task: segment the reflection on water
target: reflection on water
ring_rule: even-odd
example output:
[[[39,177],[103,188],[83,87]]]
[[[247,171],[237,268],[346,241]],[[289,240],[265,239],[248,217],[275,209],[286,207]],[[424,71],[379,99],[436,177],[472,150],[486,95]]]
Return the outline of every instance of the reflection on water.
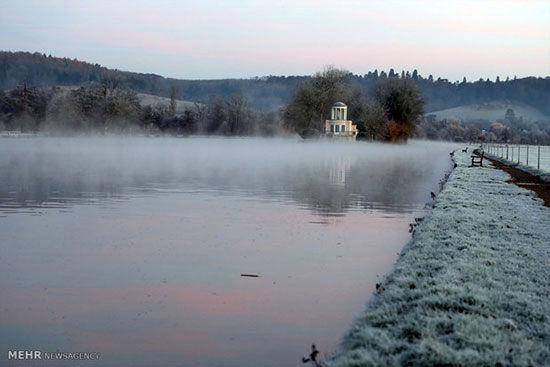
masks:
[[[231,194],[270,200],[298,202],[320,215],[343,215],[347,210],[389,206],[398,211],[425,201],[427,189],[439,175],[446,162],[446,146],[416,142],[413,147],[359,144],[349,145],[331,143],[319,144],[308,144],[291,141],[272,141],[232,139],[202,139],[160,140],[134,139],[112,140],[107,139],[43,140],[2,140],[0,147],[2,158],[0,162],[0,211],[4,213],[23,208],[61,208],[84,203],[100,203],[137,196],[161,194],[207,192],[213,195]],[[438,160],[433,157],[433,149],[443,149],[445,154]]]
[[[377,275],[386,272],[409,237],[407,226],[414,216],[424,215],[424,206],[449,164],[447,144],[415,142],[403,147],[373,144],[309,143],[286,140],[238,139],[80,139],[0,139],[0,345],[15,349],[38,348],[47,351],[101,351],[102,359],[85,365],[130,365],[173,364],[214,366],[299,365],[299,359],[315,341],[325,353],[334,350],[339,339],[372,290]],[[257,273],[259,278],[242,278],[241,273]]]
[[[336,186],[345,187],[346,179],[346,174],[350,171],[351,167],[351,157],[336,157],[338,158],[333,158],[329,165],[329,183]]]

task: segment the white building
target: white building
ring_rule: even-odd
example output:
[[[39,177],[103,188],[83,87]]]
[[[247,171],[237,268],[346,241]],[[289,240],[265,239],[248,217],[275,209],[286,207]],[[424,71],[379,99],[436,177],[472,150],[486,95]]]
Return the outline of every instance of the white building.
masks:
[[[357,132],[357,127],[353,124],[351,120],[347,120],[347,106],[341,102],[336,102],[332,107],[330,120],[326,120],[325,125],[325,136],[332,138],[342,139],[347,140],[356,140]]]

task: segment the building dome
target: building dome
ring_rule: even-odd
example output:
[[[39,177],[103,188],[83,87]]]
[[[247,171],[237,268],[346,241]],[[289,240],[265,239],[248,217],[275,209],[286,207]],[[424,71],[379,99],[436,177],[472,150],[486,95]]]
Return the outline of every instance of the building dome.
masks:
[[[348,107],[342,102],[335,102],[337,103],[333,104],[333,107]]]

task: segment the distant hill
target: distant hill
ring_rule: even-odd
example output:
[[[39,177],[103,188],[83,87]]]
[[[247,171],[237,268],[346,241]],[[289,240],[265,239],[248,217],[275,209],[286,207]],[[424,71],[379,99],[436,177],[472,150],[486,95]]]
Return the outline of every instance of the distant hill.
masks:
[[[503,119],[507,110],[511,108],[514,112],[516,117],[531,121],[550,121],[550,116],[531,106],[515,102],[507,101],[493,101],[484,103],[461,106],[438,111],[431,112],[438,120],[451,118],[455,117],[463,121],[485,120],[490,121],[495,121]]]
[[[264,111],[274,109],[285,104],[293,93],[298,83],[308,77],[304,76],[272,77],[245,79],[197,80],[183,80],[167,78],[154,74],[137,73],[105,68],[98,64],[93,64],[69,58],[60,58],[38,53],[20,52],[8,52],[0,51],[0,89],[12,89],[24,83],[31,87],[66,86],[80,85],[84,83],[99,81],[106,76],[120,80],[120,85],[140,93],[168,97],[174,91],[178,99],[201,102],[205,103],[219,96],[223,97],[238,94],[245,96],[251,103],[254,108]]]
[[[184,80],[167,78],[154,74],[145,74],[109,69],[97,64],[92,64],[74,59],[53,57],[45,54],[24,52],[0,52],[0,89],[11,89],[24,83],[30,86],[78,85],[89,82],[98,81],[107,75],[118,80],[122,86],[146,94],[164,97],[169,97],[174,91],[178,99],[207,103],[219,96],[225,97],[235,94],[243,95],[256,110],[263,111],[273,110],[286,104],[300,82],[306,80],[310,76],[271,76],[247,79],[196,80]],[[550,116],[550,77],[540,78],[533,77],[501,81],[451,82],[445,79],[421,76],[416,71],[396,73],[392,68],[389,72],[376,70],[363,75],[351,75],[354,82],[364,93],[369,93],[379,80],[390,77],[404,77],[413,79],[421,91],[426,102],[425,111],[443,111],[461,106],[478,105],[494,101],[509,101],[538,110],[543,115]]]
[[[145,106],[148,105],[152,106],[159,105],[163,105],[167,108],[170,104],[170,98],[154,95],[143,93],[137,93],[137,96],[141,105]],[[196,109],[196,103],[191,101],[176,99],[176,115],[182,115],[186,111],[192,111]],[[76,89],[80,86],[62,86],[60,90],[67,92]]]
[[[170,104],[170,98],[141,93],[137,93],[139,100],[142,105],[150,105],[152,106],[160,104],[168,107]],[[195,103],[190,101],[180,100],[176,100],[176,114],[180,115],[189,110],[195,110]]]

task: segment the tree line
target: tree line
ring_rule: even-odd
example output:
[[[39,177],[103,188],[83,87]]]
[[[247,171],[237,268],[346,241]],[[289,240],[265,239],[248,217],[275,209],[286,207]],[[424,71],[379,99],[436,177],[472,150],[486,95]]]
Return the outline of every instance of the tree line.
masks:
[[[139,92],[169,97],[174,90],[180,98],[205,103],[215,96],[228,97],[235,95],[242,95],[256,111],[272,111],[289,103],[299,83],[312,78],[308,76],[270,76],[246,79],[198,80],[183,80],[167,78],[154,74],[135,73],[109,69],[96,64],[87,63],[75,59],[59,58],[39,53],[17,52],[0,52],[0,89],[12,89],[25,83],[33,87],[46,87],[60,85],[78,85],[91,82],[99,82],[105,74],[111,74],[121,82],[121,86]],[[419,89],[425,104],[425,111],[436,111],[463,105],[480,103],[495,100],[508,100],[520,102],[534,107],[550,116],[550,77],[538,78],[532,77],[518,79],[512,76],[488,80],[467,81],[465,77],[460,81],[450,81],[446,79],[422,76],[416,70],[399,72],[391,69],[387,71],[371,71],[364,75],[350,74],[351,81],[366,95],[372,93],[378,82],[388,79],[411,79]]]
[[[418,125],[413,137],[434,140],[460,141],[471,142],[490,142],[524,144],[531,144],[550,145],[550,125],[542,121],[530,121],[516,116],[513,109],[508,109],[501,118],[494,121],[481,120],[465,121],[455,118],[449,118],[437,119],[435,115],[431,114],[424,116]]]
[[[54,134],[154,134],[188,135],[195,134],[240,135],[251,135],[270,136],[282,133],[281,121],[277,112],[258,112],[252,109],[249,103],[242,95],[220,96],[214,98],[206,104],[197,103],[180,114],[176,114],[176,94],[173,92],[169,104],[142,105],[135,91],[122,87],[116,79],[105,77],[101,81],[87,83],[75,89],[69,90],[58,87],[45,88],[29,87],[25,85],[17,87],[7,92],[0,90],[0,130],[13,130],[25,132],[44,132]]]
[[[196,103],[182,113],[176,114],[176,92],[172,91],[169,103],[141,104],[135,91],[122,87],[120,81],[106,76],[101,81],[88,83],[71,90],[58,87],[39,88],[23,85],[6,92],[0,90],[0,130],[16,130],[26,132],[43,132],[69,134],[91,133],[110,134],[128,134],[133,133],[181,135],[202,134],[213,135],[270,136],[293,133],[297,133],[305,137],[322,134],[325,120],[329,118],[332,104],[338,100],[348,104],[348,116],[358,127],[359,132],[358,139],[389,141],[403,141],[410,137],[439,140],[504,142],[528,144],[550,144],[550,126],[542,122],[530,121],[516,116],[513,110],[509,109],[504,116],[496,121],[481,120],[464,122],[454,118],[437,119],[433,114],[422,115],[423,100],[413,80],[393,77],[378,82],[372,93],[366,95],[354,84],[347,71],[329,68],[301,82],[287,105],[276,111],[263,112],[255,110],[244,96],[238,94],[214,97],[205,104]]]
[[[177,92],[173,89],[169,104],[142,105],[135,91],[124,87],[119,80],[106,73],[99,82],[90,82],[74,89],[56,87],[46,88],[29,87],[24,85],[7,92],[0,91],[0,129],[28,132],[117,134],[122,133],[144,133],[151,134],[164,133],[176,135],[206,134],[247,136],[254,135],[267,136],[288,133],[297,133],[303,136],[323,133],[325,119],[329,118],[331,107],[336,101],[342,101],[349,105],[349,116],[358,126],[360,138],[389,141],[405,141],[414,131],[416,124],[423,112],[423,101],[417,88],[411,80],[394,78],[379,82],[371,95],[366,96],[353,83],[349,72],[333,68],[328,68],[299,84],[288,105],[276,111],[262,112],[254,110],[248,100],[240,94],[213,97],[207,104],[198,103],[180,114],[176,113]]]

